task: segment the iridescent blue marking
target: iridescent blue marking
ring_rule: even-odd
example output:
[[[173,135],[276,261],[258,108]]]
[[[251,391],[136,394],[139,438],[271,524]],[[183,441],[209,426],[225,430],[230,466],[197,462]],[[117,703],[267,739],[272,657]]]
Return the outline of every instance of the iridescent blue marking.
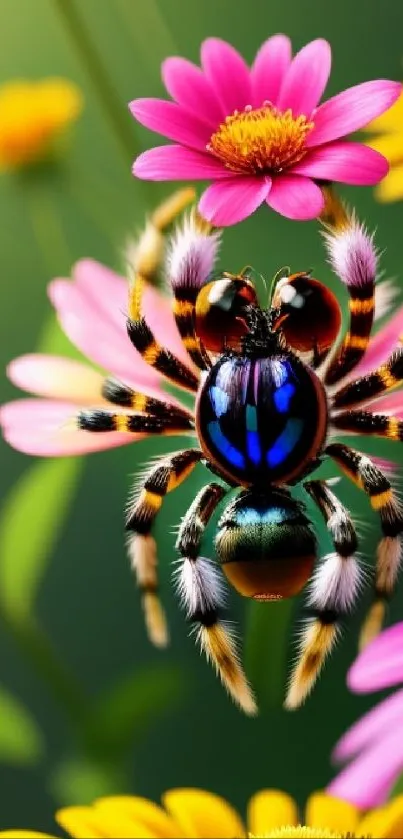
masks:
[[[247,431],[246,436],[246,442],[248,457],[256,466],[260,463],[262,458],[262,453],[259,434],[258,435],[257,411],[256,407],[251,405],[246,405],[246,427]]]
[[[208,424],[208,431],[212,441],[218,450],[230,464],[239,468],[245,469],[245,458],[241,452],[233,446],[224,434],[221,429],[218,421],[213,421]]]
[[[292,516],[288,510],[287,511],[281,508],[274,507],[263,511],[259,511],[252,508],[245,508],[237,511],[236,520],[239,525],[270,524],[282,524],[286,518],[288,519]]]
[[[284,429],[267,453],[266,457],[268,465],[273,468],[277,466],[287,458],[298,442],[302,434],[304,425],[303,420],[292,418],[288,420]]]
[[[279,413],[287,413],[289,410],[291,401],[296,389],[294,385],[290,383],[285,383],[274,392],[273,398],[276,408]]]
[[[212,386],[209,391],[210,395],[210,399],[214,410],[215,415],[219,418],[227,411],[228,407],[229,398],[229,394],[217,386]]]

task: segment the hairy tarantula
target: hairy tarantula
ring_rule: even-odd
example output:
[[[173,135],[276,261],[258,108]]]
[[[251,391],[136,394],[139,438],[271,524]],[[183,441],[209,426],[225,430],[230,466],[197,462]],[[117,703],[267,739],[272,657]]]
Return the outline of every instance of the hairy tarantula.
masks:
[[[345,336],[336,342],[342,326],[341,310],[334,294],[308,272],[293,273],[284,270],[276,276],[267,308],[259,304],[250,272],[212,274],[221,235],[192,214],[171,238],[166,265],[176,323],[194,367],[185,365],[163,346],[163,336],[155,336],[142,316],[142,294],[147,276],[134,269],[130,284],[127,326],[129,339],[145,360],[177,386],[196,396],[195,411],[136,392],[116,380],[106,379],[102,396],[120,409],[81,410],[77,426],[90,432],[114,430],[152,434],[189,434],[194,436],[195,446],[163,457],[148,472],[130,503],[126,525],[129,552],[140,590],[150,639],[162,646],[166,640],[166,624],[158,593],[156,546],[150,532],[165,495],[183,482],[200,460],[216,477],[197,494],[180,524],[176,547],[181,557],[177,575],[179,594],[200,645],[217,670],[228,691],[245,712],[253,715],[257,706],[241,665],[230,628],[221,620],[224,603],[223,575],[240,594],[264,602],[296,595],[310,578],[309,616],[302,633],[298,660],[291,678],[286,707],[296,708],[309,692],[338,635],[341,620],[354,604],[363,578],[356,555],[358,538],[349,513],[331,487],[333,482],[312,478],[312,472],[328,457],[367,494],[372,508],[379,513],[382,535],[377,552],[375,599],[365,626],[364,641],[380,630],[386,601],[393,591],[400,563],[403,517],[389,480],[374,460],[336,439],[339,432],[403,439],[403,423],[395,417],[377,413],[371,401],[403,381],[403,348],[396,348],[386,363],[355,378],[351,373],[367,352],[374,316],[377,255],[372,235],[328,193],[325,238],[331,263],[349,293],[349,322]],[[300,482],[325,519],[335,549],[314,567],[317,554],[316,539],[304,505],[292,497],[291,487]],[[220,515],[215,543],[216,562],[200,555],[203,534],[218,505],[232,488],[238,489]]]

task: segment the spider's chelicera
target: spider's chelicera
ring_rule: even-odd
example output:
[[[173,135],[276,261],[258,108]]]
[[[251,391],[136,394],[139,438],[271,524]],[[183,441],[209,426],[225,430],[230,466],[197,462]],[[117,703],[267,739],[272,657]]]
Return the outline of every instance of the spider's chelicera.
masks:
[[[81,411],[78,426],[92,432],[114,430],[133,432],[194,435],[196,446],[163,457],[148,471],[130,502],[126,526],[129,552],[141,591],[149,636],[158,645],[167,643],[165,618],[157,593],[157,556],[151,529],[165,495],[179,485],[201,460],[215,478],[198,493],[181,522],[176,546],[181,558],[177,573],[178,587],[189,621],[195,626],[199,643],[216,667],[229,692],[246,712],[255,713],[255,702],[238,657],[231,629],[221,620],[224,604],[223,575],[240,594],[263,602],[296,595],[310,579],[309,616],[302,635],[299,658],[292,675],[286,705],[296,708],[309,692],[339,632],[340,622],[356,600],[362,577],[357,557],[357,535],[349,513],[332,489],[332,482],[312,477],[313,471],[328,457],[365,492],[380,517],[382,536],[377,552],[375,600],[364,628],[364,642],[380,628],[385,604],[394,587],[400,563],[403,517],[390,482],[374,460],[336,439],[339,432],[403,439],[402,421],[376,411],[376,398],[403,381],[403,351],[399,346],[379,369],[353,376],[353,370],[364,361],[374,317],[377,256],[372,238],[361,225],[330,199],[326,239],[331,263],[349,293],[349,322],[344,337],[337,343],[341,322],[340,305],[331,291],[308,273],[278,272],[267,306],[259,304],[250,271],[212,276],[220,234],[204,227],[193,214],[171,239],[166,269],[173,295],[173,310],[182,339],[194,366],[176,359],[152,333],[140,310],[145,278],[135,271],[129,293],[128,337],[145,360],[176,385],[196,395],[195,413],[178,404],[137,393],[118,381],[107,379],[102,395],[120,411],[102,409]],[[300,482],[324,517],[334,549],[314,567],[317,557],[316,538],[304,504],[292,496],[292,486]],[[203,534],[219,503],[231,491],[217,524],[214,561],[200,555]]]

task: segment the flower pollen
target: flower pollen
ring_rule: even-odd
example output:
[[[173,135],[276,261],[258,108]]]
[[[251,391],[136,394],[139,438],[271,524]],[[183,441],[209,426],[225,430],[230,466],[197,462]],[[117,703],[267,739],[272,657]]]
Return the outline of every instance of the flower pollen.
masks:
[[[261,108],[255,109],[248,105],[243,111],[236,111],[225,120],[211,137],[207,150],[223,162],[226,168],[238,173],[249,174],[279,173],[300,161],[306,153],[305,145],[307,136],[313,127],[313,122],[309,122],[303,114],[294,119],[291,109],[282,112],[266,101]]]

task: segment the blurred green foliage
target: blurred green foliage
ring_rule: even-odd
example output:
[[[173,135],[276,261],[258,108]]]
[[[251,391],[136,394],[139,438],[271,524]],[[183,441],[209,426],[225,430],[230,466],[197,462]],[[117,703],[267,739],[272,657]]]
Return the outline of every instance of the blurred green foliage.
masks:
[[[298,614],[300,603],[249,606],[230,594],[231,616],[249,630],[245,651],[249,673],[261,699],[262,711],[258,720],[245,719],[228,700],[211,669],[199,657],[171,590],[171,564],[175,557],[173,529],[206,476],[201,468],[167,500],[155,531],[160,545],[162,586],[171,626],[172,648],[164,654],[149,647],[124,547],[122,513],[131,474],[151,456],[167,450],[165,439],[89,457],[79,474],[75,461],[37,463],[1,444],[1,487],[3,502],[0,526],[0,604],[7,609],[0,623],[0,661],[5,694],[0,693],[0,780],[2,791],[1,827],[22,825],[51,830],[54,804],[88,800],[95,795],[128,790],[152,797],[175,785],[205,786],[227,796],[242,809],[253,790],[266,785],[286,788],[302,802],[312,788],[323,787],[331,776],[330,749],[344,728],[370,705],[371,700],[348,695],[344,674],[356,651],[357,626],[370,599],[368,593],[311,699],[301,711],[288,715],[280,708],[286,661],[291,650],[287,621]],[[358,0],[355,4],[342,0],[330,8],[318,0],[263,3],[258,0],[235,6],[231,0],[168,0],[1,0],[2,46],[0,53],[0,82],[15,77],[67,76],[79,84],[85,95],[85,110],[70,139],[69,149],[61,162],[21,175],[2,175],[0,180],[1,368],[14,356],[37,349],[78,356],[53,321],[45,290],[51,276],[67,276],[74,260],[89,255],[119,270],[124,240],[141,226],[145,212],[169,192],[169,185],[135,182],[130,173],[132,158],[152,144],[151,134],[130,120],[126,103],[137,96],[163,96],[159,65],[167,55],[180,54],[197,61],[200,40],[212,34],[232,40],[249,61],[264,38],[277,31],[287,31],[297,48],[318,35],[331,40],[335,62],[327,94],[369,78],[401,76],[403,6],[396,0]],[[263,210],[240,227],[226,232],[221,257],[227,270],[251,263],[268,278],[284,263],[296,270],[308,268],[336,289],[315,224],[294,224]],[[397,275],[401,261],[401,206],[376,206],[371,190],[344,190],[377,235],[386,274]],[[370,562],[379,528],[363,496],[343,478],[340,487],[345,501],[370,528],[363,531],[362,551]],[[401,586],[391,608],[390,621],[403,618]],[[1,379],[1,401],[16,397],[17,392],[5,378]],[[402,454],[386,442],[379,453],[402,460]],[[323,550],[329,549],[325,529],[315,516]],[[54,504],[64,484],[72,486],[61,504]],[[212,527],[204,550],[211,551]]]

